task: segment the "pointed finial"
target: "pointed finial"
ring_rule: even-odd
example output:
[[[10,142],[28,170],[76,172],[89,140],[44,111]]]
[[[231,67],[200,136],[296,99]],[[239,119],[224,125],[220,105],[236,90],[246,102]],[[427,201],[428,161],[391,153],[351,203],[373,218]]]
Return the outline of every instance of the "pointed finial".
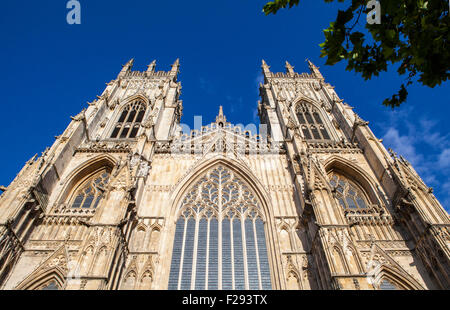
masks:
[[[262,66],[263,74],[265,75],[269,75],[270,73],[270,65],[269,67],[263,58],[262,62]]]
[[[222,127],[226,122],[226,117],[224,115],[223,110],[223,106],[220,106],[219,109],[219,113],[217,117],[216,118],[216,123],[218,124],[222,124]]]
[[[148,66],[147,72],[149,72],[150,73],[155,72],[156,62],[156,60],[153,60]]]
[[[180,61],[178,57],[172,66],[173,67],[179,67],[180,63]]]
[[[118,76],[119,78],[123,77],[130,71],[133,66],[134,62],[134,58],[132,58],[124,65],[123,65],[121,70]]]
[[[134,63],[134,58],[131,59],[124,65],[123,66],[124,69],[131,69],[133,67]]]
[[[177,74],[178,74],[180,65],[180,61],[178,57],[172,66],[171,72]]]
[[[288,73],[290,75],[294,75],[294,68],[287,60],[285,64],[286,69],[286,73]]]
[[[311,74],[317,78],[322,79],[323,79],[323,77],[318,67],[313,64],[309,59],[306,59],[307,63],[308,61],[309,68],[311,72]]]

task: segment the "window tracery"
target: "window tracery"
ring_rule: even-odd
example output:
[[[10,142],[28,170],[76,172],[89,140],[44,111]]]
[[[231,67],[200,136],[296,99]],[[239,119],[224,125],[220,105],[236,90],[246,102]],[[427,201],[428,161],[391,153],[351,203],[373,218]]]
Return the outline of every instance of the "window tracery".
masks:
[[[54,280],[48,282],[40,287],[38,290],[61,290],[61,289],[58,283]]]
[[[297,117],[302,131],[305,139],[310,140],[331,140],[330,135],[327,130],[324,122],[318,110],[312,105],[305,102],[301,102],[297,107]]]
[[[333,172],[330,176],[330,183],[333,188],[335,188],[335,193],[338,201],[341,207],[345,210],[352,210],[367,209],[368,207],[366,196],[360,188],[355,184],[342,175]]]
[[[382,290],[399,290],[399,289],[395,284],[388,280],[389,279],[384,278],[380,283],[379,289]]]
[[[146,112],[146,105],[141,100],[137,100],[125,106],[115,126],[111,135],[111,139],[121,139],[136,138],[138,132],[142,121]]]
[[[198,289],[207,289],[211,290],[224,289],[255,289],[272,289],[263,217],[258,200],[246,184],[237,176],[222,165],[210,170],[193,185],[182,201],[180,215],[176,225],[172,261],[169,279],[169,289],[175,290]]]
[[[70,202],[71,209],[96,209],[99,203],[103,197],[103,193],[108,182],[110,175],[106,168],[96,173],[81,184],[73,196],[74,197],[71,203]]]

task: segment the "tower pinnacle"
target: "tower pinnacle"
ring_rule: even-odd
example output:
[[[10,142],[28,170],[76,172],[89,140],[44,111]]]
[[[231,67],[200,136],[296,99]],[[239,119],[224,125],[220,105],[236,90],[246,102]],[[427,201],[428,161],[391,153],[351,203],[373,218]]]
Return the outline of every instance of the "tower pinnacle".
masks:
[[[311,72],[316,78],[323,79],[323,77],[318,67],[313,64],[309,59],[306,59],[307,63],[308,61],[309,68]]]
[[[270,72],[270,68],[267,64],[263,58],[262,63],[262,68],[264,73],[268,73]]]
[[[292,76],[294,75],[294,68],[287,60],[285,65],[286,67],[286,73],[287,73]]]
[[[223,108],[221,105],[219,108],[219,113],[217,117],[216,118],[216,123],[218,124],[222,124],[222,125],[226,123],[226,118],[223,112]]]
[[[124,65],[123,65],[121,70],[118,76],[120,78],[124,77],[127,73],[127,72],[131,71],[132,68],[134,63],[134,58],[132,58]]]
[[[156,60],[153,60],[148,66],[147,73],[151,73],[155,72],[156,62]]]
[[[172,66],[171,73],[178,74],[180,65],[180,61],[178,57]]]

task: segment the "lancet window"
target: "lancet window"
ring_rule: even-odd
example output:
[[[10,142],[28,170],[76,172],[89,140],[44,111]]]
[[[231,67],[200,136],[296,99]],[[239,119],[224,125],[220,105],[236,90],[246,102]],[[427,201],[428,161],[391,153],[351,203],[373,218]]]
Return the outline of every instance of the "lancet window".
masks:
[[[305,102],[301,102],[297,107],[297,116],[301,130],[303,133],[305,139],[310,140],[330,140],[330,136],[327,130],[324,122],[318,110],[312,105]]]
[[[330,183],[333,188],[335,188],[335,192],[339,203],[343,209],[350,210],[367,209],[368,205],[367,201],[366,196],[359,186],[358,186],[347,178],[339,174],[333,172],[330,176]]]
[[[70,204],[72,209],[96,209],[98,206],[101,200],[110,176],[108,170],[104,169],[96,173],[81,184],[76,191]]]
[[[137,100],[125,106],[116,124],[110,137],[114,139],[119,139],[136,138],[146,111],[146,106],[141,100]]]

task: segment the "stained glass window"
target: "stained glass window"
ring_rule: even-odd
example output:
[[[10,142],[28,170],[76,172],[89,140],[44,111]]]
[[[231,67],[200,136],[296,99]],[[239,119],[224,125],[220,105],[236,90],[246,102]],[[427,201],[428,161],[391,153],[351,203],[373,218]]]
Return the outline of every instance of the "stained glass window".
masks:
[[[182,201],[179,218],[176,225],[171,267],[169,279],[169,289],[173,290],[206,289],[212,290],[225,289],[235,289],[239,290],[250,289],[255,290],[272,289],[265,232],[265,225],[258,200],[246,184],[230,170],[222,166],[218,166],[205,173],[190,189]]]
[[[261,219],[256,219],[255,224],[256,229],[257,243],[259,252],[260,268],[262,287],[263,290],[271,290],[272,288],[270,278],[270,269],[269,265],[268,254],[266,246],[264,224]]]
[[[102,199],[104,190],[109,180],[109,172],[106,170],[102,170],[83,182],[75,194],[73,200],[71,204],[71,209],[96,209],[101,199]]]
[[[332,187],[336,189],[336,194],[339,204],[345,209],[351,210],[366,209],[368,205],[365,196],[358,186],[343,176],[335,173],[330,175],[330,183]]]
[[[241,221],[239,220],[233,220],[233,238],[234,260],[234,269],[235,289],[240,290],[245,290],[245,274],[244,267],[243,246],[242,242]]]
[[[208,230],[208,224],[207,219],[204,218],[199,221],[198,238],[197,258],[196,275],[196,283],[195,290],[205,290],[206,270],[206,258]]]
[[[255,238],[253,226],[253,221],[247,219],[245,222],[246,245],[247,251],[247,256],[248,272],[250,289],[258,289],[259,285],[258,280],[259,275],[258,272],[256,249]]]
[[[169,290],[173,290],[177,289],[178,285],[179,272],[183,242],[184,232],[185,218],[180,218],[177,223],[176,228],[173,250],[171,268],[170,273]]]
[[[146,105],[142,101],[138,100],[125,106],[111,135],[111,138],[116,139],[120,139],[135,138],[140,128],[140,124],[144,117],[146,110]]]
[[[297,107],[297,117],[303,134],[306,140],[330,140],[330,136],[320,115],[316,108],[312,105],[305,102],[301,102]]]
[[[185,238],[184,254],[182,268],[181,289],[184,290],[190,289],[191,285],[192,270],[193,256],[194,243],[195,233],[195,219],[190,218],[187,223]]]
[[[386,279],[383,279],[380,284],[380,290],[398,290],[398,289],[393,283]]]
[[[232,280],[232,257],[231,248],[230,223],[229,219],[224,219],[222,222],[222,289],[231,290],[233,285]]]
[[[213,290],[218,290],[218,270],[219,266],[218,261],[218,251],[219,247],[218,236],[218,220],[214,218],[210,220],[210,228],[208,248],[209,250],[208,278],[208,289]]]
[[[41,287],[40,290],[60,290],[60,288],[56,281],[55,282],[54,280],[50,282]]]

